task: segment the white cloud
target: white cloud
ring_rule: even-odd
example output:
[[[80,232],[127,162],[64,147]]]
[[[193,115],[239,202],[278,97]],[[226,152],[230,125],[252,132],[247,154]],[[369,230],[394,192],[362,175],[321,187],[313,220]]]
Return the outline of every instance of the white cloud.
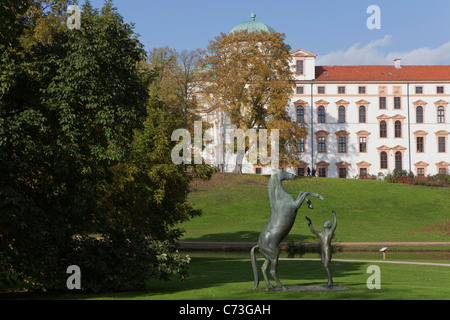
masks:
[[[360,43],[355,44],[345,51],[341,50],[333,52],[317,57],[316,65],[389,65],[393,64],[394,59],[398,58],[402,59],[402,65],[450,65],[450,42],[445,43],[435,49],[424,47],[402,52],[391,52],[385,53],[384,48],[388,47],[393,37],[387,34],[384,38],[372,41],[366,45],[361,47]]]
[[[450,65],[450,42],[448,42],[443,44],[439,47],[434,49],[426,48],[419,48],[408,52],[396,53],[391,53],[386,56],[392,60],[395,59],[394,56],[402,58],[402,64],[419,65]]]

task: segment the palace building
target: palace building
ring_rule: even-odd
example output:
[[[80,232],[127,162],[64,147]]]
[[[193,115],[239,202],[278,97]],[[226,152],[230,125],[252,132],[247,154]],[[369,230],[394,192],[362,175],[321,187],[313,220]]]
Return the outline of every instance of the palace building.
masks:
[[[450,65],[440,66],[422,66],[402,65],[399,58],[390,65],[316,66],[316,54],[302,49],[291,51],[292,67],[295,72],[296,87],[289,102],[289,110],[292,120],[304,124],[308,132],[302,140],[298,141],[297,150],[301,165],[296,168],[286,169],[299,175],[306,175],[308,167],[315,170],[316,176],[329,177],[351,178],[382,174],[395,170],[404,170],[413,172],[417,176],[423,176],[449,173],[450,159],[449,135],[450,131]],[[227,139],[222,132],[230,125],[218,109],[212,107],[204,111],[204,118],[211,123],[214,130],[214,140]],[[230,32],[239,30],[275,32],[272,28],[256,20],[252,13],[252,21],[242,23],[234,27]],[[235,163],[233,159],[226,159],[223,150],[218,149],[211,155],[217,159],[224,171],[233,171]],[[272,174],[272,168],[243,163],[243,173]]]

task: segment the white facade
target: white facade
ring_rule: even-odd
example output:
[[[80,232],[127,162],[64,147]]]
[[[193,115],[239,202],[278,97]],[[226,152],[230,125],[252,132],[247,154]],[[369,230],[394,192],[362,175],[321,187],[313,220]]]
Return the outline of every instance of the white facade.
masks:
[[[334,67],[323,67],[323,73],[312,81],[306,81],[298,78],[297,87],[290,103],[291,116],[294,121],[304,122],[309,132],[303,145],[299,146],[299,155],[303,163],[302,168],[296,173],[303,174],[308,166],[317,170],[317,175],[333,177],[352,177],[385,174],[395,169],[410,171],[419,176],[425,176],[449,172],[450,158],[448,139],[450,124],[447,106],[450,100],[450,66],[438,66],[402,67],[398,59],[395,66],[367,66]],[[367,77],[373,74],[373,80]],[[358,72],[365,73],[361,77]],[[437,80],[429,80],[435,76]],[[324,115],[318,109],[324,110]]]
[[[439,173],[449,173],[450,157],[449,143],[450,121],[450,66],[401,66],[401,61],[397,61],[390,66],[315,66],[316,54],[300,49],[292,52],[292,67],[296,74],[296,87],[289,103],[289,108],[292,121],[302,122],[308,131],[307,136],[298,146],[299,158],[303,163],[300,167],[287,169],[301,175],[306,175],[308,167],[316,170],[316,176],[355,178],[361,176],[384,174],[395,169],[410,171],[417,175],[433,175]],[[204,112],[204,119],[211,123],[214,129],[214,146],[208,151],[217,166],[227,172],[233,171],[235,164],[235,156],[224,156],[223,140],[227,135],[225,130],[231,128],[217,108],[210,108]],[[243,173],[254,173],[271,174],[272,170],[267,167],[257,167],[244,161]]]

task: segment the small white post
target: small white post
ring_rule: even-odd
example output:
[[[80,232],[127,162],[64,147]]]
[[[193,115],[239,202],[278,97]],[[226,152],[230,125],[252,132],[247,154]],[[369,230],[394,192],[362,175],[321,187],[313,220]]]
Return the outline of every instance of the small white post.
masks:
[[[379,250],[379,251],[383,253],[383,260],[386,260],[386,251],[387,247],[384,247]]]

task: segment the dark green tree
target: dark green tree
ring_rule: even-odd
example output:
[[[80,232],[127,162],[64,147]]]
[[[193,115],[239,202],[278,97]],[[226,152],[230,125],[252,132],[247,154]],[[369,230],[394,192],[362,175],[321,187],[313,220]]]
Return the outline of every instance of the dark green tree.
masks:
[[[185,166],[173,164],[169,156],[175,143],[170,140],[172,130],[185,126],[184,119],[171,112],[163,97],[147,93],[150,84],[161,79],[160,70],[144,68],[145,53],[130,25],[124,23],[111,1],[107,1],[101,10],[94,9],[89,3],[83,5],[80,30],[70,30],[64,25],[67,15],[63,9],[72,2],[64,0],[8,2],[1,9],[9,24],[1,24],[0,53],[0,269],[13,272],[42,289],[66,288],[66,267],[76,264],[82,269],[82,287],[87,290],[121,290],[144,285],[147,278],[156,277],[167,280],[173,275],[183,279],[187,276],[189,257],[178,254],[175,244],[182,232],[178,224],[200,214],[187,200],[189,183],[193,175],[208,178],[213,172],[209,166],[196,166],[187,173]]]
[[[1,24],[0,57],[0,269],[13,271],[41,288],[65,288],[67,276],[66,269],[71,264],[79,265],[82,271],[82,287],[91,290],[121,289],[144,284],[145,279],[154,276],[166,279],[171,275],[186,276],[189,258],[177,255],[175,242],[182,232],[175,225],[200,213],[187,202],[189,178],[182,167],[170,162],[171,130],[179,124],[166,116],[163,103],[155,97],[149,100],[148,86],[155,76],[138,68],[146,53],[130,25],[125,22],[108,0],[100,11],[87,3],[82,8],[81,29],[51,28],[57,19],[64,25],[67,15],[55,9],[47,22],[44,10],[41,17],[36,16],[38,2],[10,2],[2,6],[2,15],[7,16],[13,28]],[[38,30],[48,30],[53,30],[50,38]],[[55,1],[51,1],[58,9],[64,1]]]

